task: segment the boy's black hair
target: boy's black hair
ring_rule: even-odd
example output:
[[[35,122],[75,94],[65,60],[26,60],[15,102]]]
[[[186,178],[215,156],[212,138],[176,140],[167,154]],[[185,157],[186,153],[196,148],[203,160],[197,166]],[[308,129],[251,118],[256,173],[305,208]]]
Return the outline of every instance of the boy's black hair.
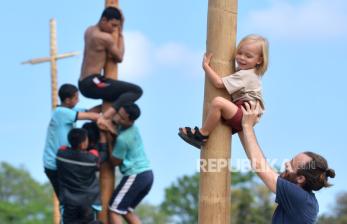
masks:
[[[78,88],[75,86],[71,84],[63,84],[59,89],[59,90],[58,94],[61,102],[62,104],[67,98],[71,98],[76,94],[74,93],[78,92]]]
[[[140,108],[139,108],[137,104],[133,103],[127,103],[122,106],[129,116],[129,119],[133,121],[135,121],[141,114]]]
[[[68,134],[68,140],[70,144],[72,149],[78,149],[80,147],[81,143],[87,139],[88,135],[87,131],[85,129],[79,128],[72,128]]]
[[[88,135],[89,143],[89,148],[96,148],[97,145],[99,140],[100,134],[99,129],[96,123],[97,122],[88,122],[83,124],[82,128],[86,130]]]
[[[121,20],[121,13],[119,9],[114,7],[108,7],[106,8],[105,8],[101,16],[101,20],[102,18],[106,18],[107,21],[114,19],[119,20]]]

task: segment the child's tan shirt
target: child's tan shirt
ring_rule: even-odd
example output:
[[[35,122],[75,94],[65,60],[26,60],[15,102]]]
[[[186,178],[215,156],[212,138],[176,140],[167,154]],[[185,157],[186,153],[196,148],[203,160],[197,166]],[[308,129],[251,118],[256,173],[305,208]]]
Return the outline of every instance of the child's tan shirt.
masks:
[[[234,73],[230,75],[223,77],[222,80],[228,92],[231,96],[233,102],[240,101],[238,100],[245,101],[250,101],[259,100],[261,106],[263,110],[265,110],[264,101],[262,95],[262,90],[261,77],[256,74],[254,69],[250,69],[248,70],[241,70]]]

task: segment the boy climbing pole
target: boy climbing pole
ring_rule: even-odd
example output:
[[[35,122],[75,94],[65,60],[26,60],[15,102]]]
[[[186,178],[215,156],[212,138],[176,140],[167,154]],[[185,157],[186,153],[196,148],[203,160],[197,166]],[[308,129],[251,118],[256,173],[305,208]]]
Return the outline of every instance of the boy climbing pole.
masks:
[[[112,107],[108,108],[98,120],[98,126],[102,129],[106,129],[114,133],[114,129],[112,125],[111,119],[114,115],[125,102],[133,102],[140,98],[142,94],[142,90],[139,86],[123,81],[109,79],[101,74],[104,66],[108,60],[112,60],[117,63],[122,62],[124,54],[124,45],[123,30],[124,18],[120,10],[114,7],[107,7],[103,12],[99,21],[96,25],[90,26],[85,32],[85,42],[84,55],[79,83],[79,87],[81,92],[85,97],[95,99],[101,99],[108,102],[112,102]],[[116,42],[112,35],[115,32],[118,37]]]

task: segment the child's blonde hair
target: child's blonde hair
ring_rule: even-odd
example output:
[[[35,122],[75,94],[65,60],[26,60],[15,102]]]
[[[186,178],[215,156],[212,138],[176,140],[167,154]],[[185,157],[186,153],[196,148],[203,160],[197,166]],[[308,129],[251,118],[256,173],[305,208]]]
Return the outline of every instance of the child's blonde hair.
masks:
[[[265,38],[259,35],[254,34],[250,34],[243,38],[239,43],[236,50],[237,51],[239,50],[240,46],[246,42],[251,41],[259,43],[261,47],[261,51],[262,63],[258,66],[256,68],[256,74],[260,75],[261,77],[265,73],[268,67],[269,57],[269,47],[268,40]]]

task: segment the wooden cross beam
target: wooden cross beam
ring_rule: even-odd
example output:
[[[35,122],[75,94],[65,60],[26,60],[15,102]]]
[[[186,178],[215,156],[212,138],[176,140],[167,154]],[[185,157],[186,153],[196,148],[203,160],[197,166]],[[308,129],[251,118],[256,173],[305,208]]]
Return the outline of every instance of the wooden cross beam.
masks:
[[[78,52],[71,52],[65,53],[58,55],[57,52],[56,30],[56,22],[54,18],[53,17],[50,21],[50,56],[48,57],[37,58],[28,60],[29,61],[22,62],[22,64],[37,64],[46,62],[50,62],[51,64],[51,87],[52,105],[52,109],[53,109],[58,105],[57,80],[57,60],[75,56],[79,54]]]

